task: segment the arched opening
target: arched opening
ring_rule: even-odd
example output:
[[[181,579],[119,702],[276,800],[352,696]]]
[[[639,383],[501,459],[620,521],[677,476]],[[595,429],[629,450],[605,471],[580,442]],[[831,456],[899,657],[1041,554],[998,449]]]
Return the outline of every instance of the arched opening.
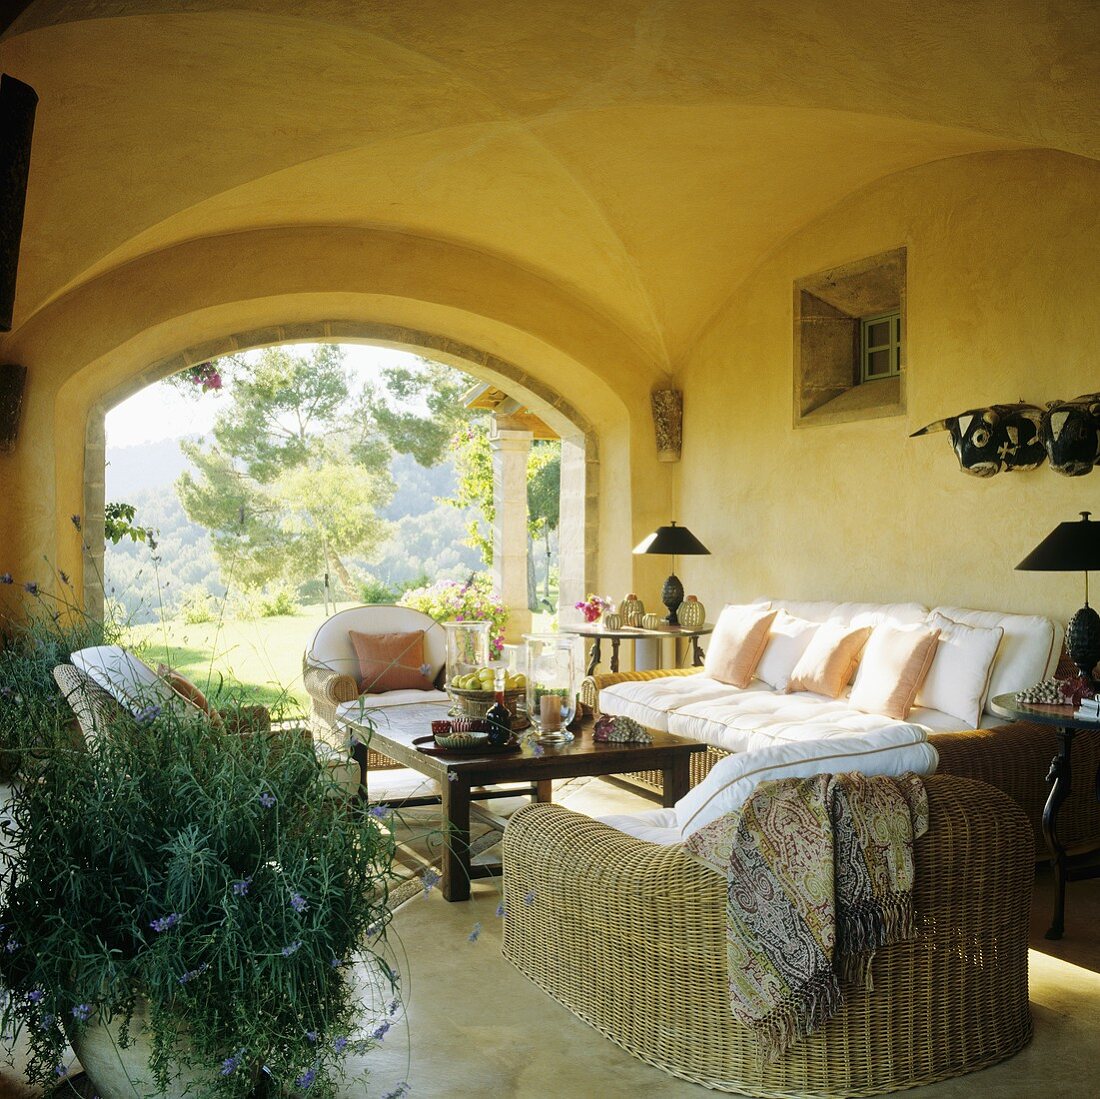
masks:
[[[569,607],[584,595],[588,578],[596,575],[598,495],[589,489],[598,482],[598,444],[593,425],[557,393],[500,357],[446,338],[401,327],[382,324],[326,321],[267,328],[259,340],[255,332],[241,332],[180,351],[155,363],[100,398],[89,410],[85,436],[83,506],[87,547],[84,576],[85,603],[91,614],[102,615],[105,598],[103,586],[106,435],[105,425],[107,412],[140,390],[179,371],[182,367],[228,354],[277,345],[329,342],[369,344],[411,351],[452,366],[503,391],[530,408],[561,439],[558,607]],[[514,572],[502,554],[493,568],[512,622],[510,632],[515,637],[529,626],[530,618],[525,597],[521,602]]]

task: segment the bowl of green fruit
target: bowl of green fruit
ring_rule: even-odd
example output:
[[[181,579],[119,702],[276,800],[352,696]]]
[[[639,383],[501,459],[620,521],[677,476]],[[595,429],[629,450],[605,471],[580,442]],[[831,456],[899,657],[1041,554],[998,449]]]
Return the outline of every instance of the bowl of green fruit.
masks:
[[[447,691],[452,701],[451,716],[483,717],[495,701],[494,685],[496,670],[493,666],[487,665],[463,674],[456,674],[448,680]],[[527,728],[529,723],[526,711],[526,678],[523,674],[504,671],[504,704],[512,712],[512,729],[517,730]]]

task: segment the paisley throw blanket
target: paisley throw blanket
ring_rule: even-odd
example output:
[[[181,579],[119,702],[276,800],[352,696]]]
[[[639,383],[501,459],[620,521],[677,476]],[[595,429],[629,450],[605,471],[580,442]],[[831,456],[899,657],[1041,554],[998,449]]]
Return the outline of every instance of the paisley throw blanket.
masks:
[[[727,949],[731,1006],[734,1017],[753,1032],[764,1060],[775,1061],[797,1037],[813,1032],[839,1010],[842,981],[861,987],[869,984],[871,960],[876,948],[913,937],[913,841],[928,829],[928,802],[923,782],[916,774],[871,777],[853,773],[761,782],[741,810],[714,821],[689,837],[684,849],[728,876]]]

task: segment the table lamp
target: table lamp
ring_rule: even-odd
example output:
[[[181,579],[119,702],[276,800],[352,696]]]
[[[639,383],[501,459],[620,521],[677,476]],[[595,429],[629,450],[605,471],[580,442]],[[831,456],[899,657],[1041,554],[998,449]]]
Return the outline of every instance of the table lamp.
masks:
[[[632,551],[636,554],[692,555],[709,555],[710,551],[685,527],[677,526],[674,521],[659,528],[640,542]],[[666,622],[674,627],[679,625],[677,611],[684,598],[684,587],[673,572],[664,583],[661,600],[668,610]]]
[[[1066,648],[1084,683],[1095,693],[1098,686],[1093,674],[1100,657],[1100,615],[1088,605],[1088,571],[1100,568],[1100,522],[1092,522],[1088,511],[1081,511],[1081,520],[1062,522],[1029,554],[1015,567],[1020,570],[1037,571],[1082,571],[1085,576],[1085,605],[1074,614],[1067,625],[1065,636]]]

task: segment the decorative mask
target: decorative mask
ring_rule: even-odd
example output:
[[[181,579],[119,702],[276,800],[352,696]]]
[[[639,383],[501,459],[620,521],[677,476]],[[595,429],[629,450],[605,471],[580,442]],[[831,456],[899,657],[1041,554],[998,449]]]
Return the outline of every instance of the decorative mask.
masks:
[[[1002,471],[1033,470],[1043,463],[1047,453],[1040,438],[1040,428],[1044,413],[1038,406],[1023,403],[972,409],[930,424],[913,433],[912,438],[943,430],[947,431],[963,471],[975,476],[990,477]]]
[[[1100,457],[1100,392],[1077,397],[1069,401],[1054,401],[1049,403],[1042,416],[1041,439],[1053,470],[1068,476],[1081,476],[1089,473]]]

